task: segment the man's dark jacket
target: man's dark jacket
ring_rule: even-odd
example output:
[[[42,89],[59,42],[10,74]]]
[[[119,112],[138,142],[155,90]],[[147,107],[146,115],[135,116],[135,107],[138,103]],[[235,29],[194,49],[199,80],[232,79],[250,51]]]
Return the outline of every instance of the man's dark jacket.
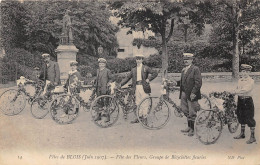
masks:
[[[192,101],[198,101],[196,100],[201,99],[201,94],[200,90],[202,85],[202,80],[201,73],[198,67],[193,65],[192,64],[188,70],[187,70],[186,74],[184,73],[185,69],[183,69],[181,74],[180,89],[180,93],[179,98],[181,99],[182,92],[183,90],[189,100],[191,101],[190,98],[191,93],[195,94],[196,96],[194,100]]]
[[[151,89],[150,84],[146,82],[147,77],[148,78],[150,82],[151,81],[157,77],[158,73],[155,71],[154,71],[149,67],[145,65],[142,65],[141,75],[142,79],[141,82],[145,93],[151,93]],[[134,68],[133,68],[129,74],[128,74],[126,78],[122,80],[120,84],[121,84],[121,86],[125,85],[132,77],[132,85],[135,93],[137,78],[137,67]]]
[[[47,80],[51,81],[51,83],[57,82],[55,83],[59,84],[61,83],[60,80],[60,71],[58,63],[53,61],[49,61],[49,65],[44,64],[42,68],[42,71],[39,78],[45,81]]]

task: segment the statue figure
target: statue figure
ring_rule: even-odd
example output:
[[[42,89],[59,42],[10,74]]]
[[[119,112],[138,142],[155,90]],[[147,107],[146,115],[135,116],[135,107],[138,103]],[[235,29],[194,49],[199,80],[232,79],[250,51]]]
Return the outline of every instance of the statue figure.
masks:
[[[61,44],[69,44],[69,45],[73,44],[73,40],[72,29],[71,25],[72,25],[70,16],[69,15],[70,10],[67,10],[63,18],[63,24],[62,35]]]

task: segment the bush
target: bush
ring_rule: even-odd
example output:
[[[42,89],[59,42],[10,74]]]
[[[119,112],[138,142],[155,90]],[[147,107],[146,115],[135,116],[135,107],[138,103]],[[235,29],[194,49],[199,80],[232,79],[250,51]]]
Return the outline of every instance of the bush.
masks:
[[[240,62],[240,64],[248,64],[252,66],[252,71],[255,72],[259,72],[260,70],[260,64],[259,59],[254,59],[242,58]]]
[[[2,81],[13,81],[17,79],[21,76],[23,76],[30,79],[34,79],[34,72],[33,68],[36,66],[41,66],[41,53],[39,52],[35,52],[37,53],[33,54],[23,49],[18,48],[14,48],[7,51],[5,56],[1,59],[1,75],[3,75],[1,82]]]
[[[122,59],[115,58],[115,59],[108,60],[107,62],[107,66],[111,71],[113,73],[118,73],[127,72],[131,70],[132,68],[136,66],[135,60],[134,58],[130,58]]]

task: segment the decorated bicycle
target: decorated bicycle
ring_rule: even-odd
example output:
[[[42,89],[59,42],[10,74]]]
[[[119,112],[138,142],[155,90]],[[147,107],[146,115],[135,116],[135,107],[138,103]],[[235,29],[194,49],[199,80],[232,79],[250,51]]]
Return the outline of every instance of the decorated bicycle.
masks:
[[[0,97],[1,106],[0,108],[2,112],[6,115],[12,116],[15,115],[19,114],[25,107],[26,105],[26,99],[30,105],[31,104],[33,100],[39,96],[40,95],[40,91],[42,90],[44,86],[44,82],[40,80],[33,81],[25,78],[26,77],[21,76],[20,79],[17,80],[17,88],[15,88],[9,89],[2,93]]]
[[[69,124],[77,118],[79,114],[79,108],[83,108],[84,111],[88,112],[90,109],[91,103],[94,99],[96,97],[95,92],[93,85],[83,85],[83,81],[80,82],[75,90],[72,90],[69,92],[62,94],[57,97],[51,102],[49,110],[51,115],[52,119],[59,124]],[[80,92],[76,91],[76,90],[80,90]]]
[[[236,111],[236,106],[235,95],[229,92],[213,92],[209,94],[213,107],[213,109],[210,109],[202,110],[197,117],[195,121],[195,132],[200,142],[207,145],[210,144],[214,144],[219,138],[222,132],[223,127],[228,124],[228,129],[230,133],[235,133],[238,128],[239,125],[235,111]]]
[[[49,81],[47,79],[44,86],[45,87],[38,91],[38,97],[34,98],[31,103],[31,107],[30,107],[33,117],[37,119],[41,119],[45,117],[49,112],[50,101],[51,103],[57,96],[65,93],[65,91],[61,85],[59,86],[54,87],[54,85]]]
[[[180,108],[179,93],[180,89],[176,86],[176,82],[166,79],[164,79],[162,84],[161,87],[161,96],[150,96],[143,99],[137,109],[137,116],[139,121],[142,125],[143,126],[148,129],[159,129],[165,126],[169,120],[171,112],[167,103],[172,104],[170,105],[174,108],[174,112],[175,116],[179,117],[183,117],[184,115]],[[202,93],[199,103],[203,109],[210,109],[211,107],[211,103],[207,95],[203,94]],[[140,111],[146,111],[146,116],[140,114],[144,114],[144,113]],[[142,119],[146,118],[146,120]]]
[[[127,115],[132,112],[136,109],[135,100],[135,96],[133,91],[131,85],[123,88],[118,88],[116,83],[114,83],[116,82],[110,83],[110,95],[103,95],[96,98],[92,103],[91,108],[91,112],[92,118],[95,124],[100,127],[103,128],[111,127],[114,123],[115,124],[119,117],[119,110],[121,107],[124,117],[124,119],[127,119]],[[109,116],[109,120],[104,120],[102,117],[106,116],[105,115]],[[96,119],[97,115],[101,113],[99,112],[102,112],[100,118]]]

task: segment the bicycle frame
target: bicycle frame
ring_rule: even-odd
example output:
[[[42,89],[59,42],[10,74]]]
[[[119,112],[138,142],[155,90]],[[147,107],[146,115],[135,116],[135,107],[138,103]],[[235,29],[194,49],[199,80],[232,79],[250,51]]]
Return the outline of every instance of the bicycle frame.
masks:
[[[18,92],[15,98],[22,93],[28,98],[28,103],[30,104],[35,98],[41,94],[43,90],[42,85],[43,87],[43,82],[41,81],[36,81],[38,82],[27,80],[26,81],[24,84],[20,83],[18,85]],[[36,90],[34,95],[32,96],[26,91],[25,86],[26,85],[28,84],[32,84],[35,88],[35,90]]]

